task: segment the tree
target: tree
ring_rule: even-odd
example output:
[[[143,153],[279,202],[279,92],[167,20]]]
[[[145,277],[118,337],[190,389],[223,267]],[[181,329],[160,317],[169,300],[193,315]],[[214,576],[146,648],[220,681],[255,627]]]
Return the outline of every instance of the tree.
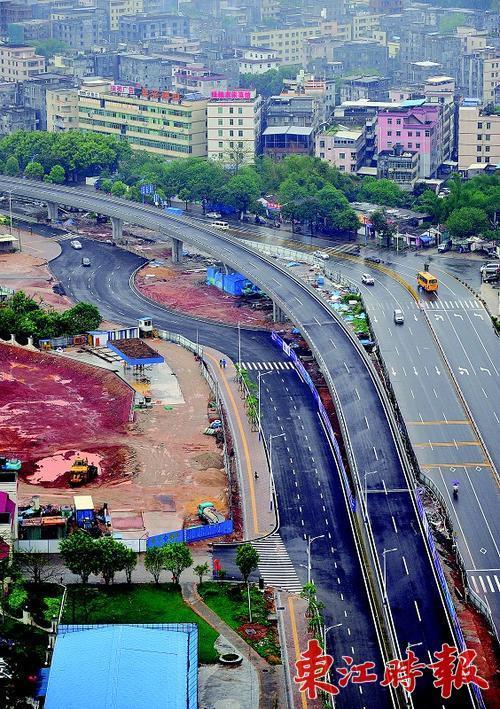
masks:
[[[123,182],[119,180],[113,183],[111,190],[111,194],[116,197],[124,197],[126,194],[128,190],[128,186]]]
[[[46,40],[38,41],[28,44],[33,44],[36,50],[36,53],[43,56],[47,59],[49,59],[59,52],[61,52],[67,48],[67,46],[63,41],[55,39],[48,39]]]
[[[242,168],[239,172],[230,179],[225,188],[229,204],[238,210],[241,214],[245,214],[248,210],[250,206],[255,204],[260,195],[260,178],[254,171],[248,168]]]
[[[43,179],[45,172],[43,167],[41,163],[34,161],[27,164],[24,170],[24,174],[27,178],[40,180]]]
[[[207,562],[205,562],[205,563],[194,566],[193,570],[195,574],[199,577],[199,584],[201,585],[203,582],[203,577],[209,573],[209,566]]]
[[[79,303],[62,314],[62,322],[64,330],[64,334],[73,335],[78,334],[97,329],[102,321],[102,318],[96,306],[86,303]]]
[[[65,182],[66,178],[65,170],[61,165],[57,164],[52,167],[48,175],[46,175],[44,179],[48,182],[55,184],[62,184]]]
[[[359,193],[359,199],[378,204],[388,206],[401,206],[406,203],[407,195],[396,183],[388,179],[378,179],[367,177],[363,179]]]
[[[126,576],[127,583],[130,584],[132,579],[132,573],[137,564],[137,554],[133,549],[129,548],[125,548],[126,550],[124,553],[124,561],[125,563],[124,568]]]
[[[451,235],[460,238],[465,238],[474,235],[482,234],[489,226],[486,213],[481,209],[473,207],[461,207],[453,212],[446,221],[446,225]]]
[[[14,155],[10,155],[12,156],[8,157],[5,163],[4,174],[8,176],[17,176],[20,172],[20,168],[18,159]]]
[[[370,218],[375,231],[383,240],[386,247],[391,246],[391,239],[395,232],[394,226],[388,220],[385,210],[378,210],[373,212]]]
[[[77,530],[68,537],[60,542],[60,553],[63,560],[68,569],[73,573],[81,577],[83,585],[87,584],[90,575],[99,573],[101,566],[101,561],[99,555],[99,549],[94,541],[87,533],[82,530]]]
[[[144,562],[145,568],[153,577],[155,584],[159,583],[161,573],[164,567],[164,556],[163,551],[164,547],[148,547],[145,553]]]
[[[175,585],[179,583],[181,573],[192,565],[193,561],[189,547],[184,542],[174,542],[163,546],[163,568],[164,568],[172,573],[172,580]]]
[[[103,577],[106,585],[108,585],[114,581],[114,577],[116,573],[124,569],[129,562],[128,555],[128,550],[125,545],[111,537],[102,537],[93,542],[98,552],[99,564],[99,570]]]
[[[248,583],[248,579],[252,572],[257,569],[260,558],[256,549],[250,543],[246,543],[238,546],[236,556],[236,563],[244,579],[245,583]]]
[[[54,578],[56,574],[56,570],[53,565],[51,555],[47,553],[37,553],[30,550],[17,551],[14,558],[17,567],[29,577],[33,584],[38,585],[49,581]]]

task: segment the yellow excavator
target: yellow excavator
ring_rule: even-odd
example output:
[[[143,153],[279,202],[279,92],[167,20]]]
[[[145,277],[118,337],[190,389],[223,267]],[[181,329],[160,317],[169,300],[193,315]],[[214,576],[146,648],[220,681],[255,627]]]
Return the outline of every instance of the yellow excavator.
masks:
[[[77,457],[73,463],[70,470],[70,476],[69,485],[72,487],[77,487],[85,484],[97,477],[98,470],[97,466],[89,463],[87,459]]]

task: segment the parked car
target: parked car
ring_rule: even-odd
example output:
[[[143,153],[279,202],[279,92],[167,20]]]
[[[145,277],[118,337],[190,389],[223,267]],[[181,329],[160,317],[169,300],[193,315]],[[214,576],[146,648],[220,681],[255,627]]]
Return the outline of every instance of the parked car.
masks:
[[[362,274],[361,282],[366,285],[372,285],[372,287],[375,283],[374,278],[370,276],[371,275],[364,273],[366,274]]]
[[[89,267],[91,264],[90,258],[84,257],[81,262],[82,266],[87,267]]]
[[[70,242],[72,247],[73,248],[77,250],[82,249],[82,245],[80,241],[76,240],[73,240]]]
[[[217,212],[213,211],[209,212],[207,212],[205,216],[208,218],[213,219],[221,219],[221,214]]]
[[[489,262],[491,263],[484,264],[480,267],[480,271],[481,275],[483,281],[492,281],[497,280],[500,276],[500,262]]]
[[[404,314],[402,310],[400,309],[394,309],[393,317],[394,319],[394,323],[397,324],[403,324],[404,322]]]
[[[255,218],[255,223],[259,225],[267,225],[267,223],[266,219],[259,215],[256,215]]]
[[[442,253],[445,252],[450,251],[452,248],[452,241],[447,241],[439,244],[437,248],[438,252]]]

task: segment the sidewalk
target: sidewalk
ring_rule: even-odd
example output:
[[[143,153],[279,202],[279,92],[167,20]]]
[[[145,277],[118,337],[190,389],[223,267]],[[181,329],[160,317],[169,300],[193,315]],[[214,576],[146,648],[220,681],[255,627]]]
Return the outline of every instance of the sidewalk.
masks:
[[[219,393],[228,418],[234,447],[239,479],[245,539],[254,539],[271,533],[277,526],[276,510],[270,510],[269,498],[270,484],[270,474],[263,444],[259,439],[258,433],[252,430],[239,389],[236,379],[236,367],[225,355],[207,346],[203,351],[203,357],[211,374],[219,383]],[[224,369],[218,365],[222,357],[226,358],[227,365]],[[258,474],[258,480],[254,474],[256,470]]]

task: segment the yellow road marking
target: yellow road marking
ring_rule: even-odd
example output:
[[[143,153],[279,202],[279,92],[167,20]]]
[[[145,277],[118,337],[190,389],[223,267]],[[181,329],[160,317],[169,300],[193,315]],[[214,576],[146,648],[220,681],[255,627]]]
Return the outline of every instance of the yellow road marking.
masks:
[[[300,648],[297,629],[293,599],[294,598],[290,596],[288,599],[290,618],[291,622],[292,634],[295,650],[296,658],[297,662],[300,658]],[[307,701],[304,692],[300,692],[302,708],[307,709]]]
[[[405,423],[408,425],[419,425],[417,426],[426,425],[471,425],[469,420],[437,420],[432,421],[406,421]]]
[[[221,373],[225,388],[231,401],[236,421],[240,434],[243,446],[246,465],[248,482],[250,490],[250,495],[254,528],[255,534],[260,534],[259,529],[255,494],[253,473],[251,463],[248,443],[239,412],[238,408],[223,369]],[[218,365],[216,359],[208,353],[204,353],[213,361],[214,365]]]
[[[480,446],[480,441],[466,441],[444,442],[429,442],[412,443],[413,447],[418,448],[448,447],[463,446]]]

